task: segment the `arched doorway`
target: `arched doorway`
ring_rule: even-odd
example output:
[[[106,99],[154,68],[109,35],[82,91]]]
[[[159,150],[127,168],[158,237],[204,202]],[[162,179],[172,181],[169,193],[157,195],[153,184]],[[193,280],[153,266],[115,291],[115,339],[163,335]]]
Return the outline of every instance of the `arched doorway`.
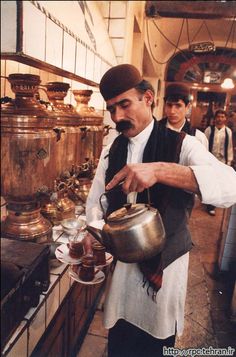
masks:
[[[166,71],[165,79],[167,85],[171,82],[180,82],[184,83],[190,87],[193,98],[193,103],[191,115],[191,121],[194,126],[200,127],[202,118],[207,115],[207,124],[210,124],[210,118],[216,109],[221,108],[225,109],[229,114],[233,111],[236,111],[236,88],[232,89],[223,89],[221,85],[224,79],[229,77],[236,81],[236,49],[220,48],[216,48],[214,52],[205,53],[200,51],[196,53],[194,51],[184,50],[175,55],[169,62]]]

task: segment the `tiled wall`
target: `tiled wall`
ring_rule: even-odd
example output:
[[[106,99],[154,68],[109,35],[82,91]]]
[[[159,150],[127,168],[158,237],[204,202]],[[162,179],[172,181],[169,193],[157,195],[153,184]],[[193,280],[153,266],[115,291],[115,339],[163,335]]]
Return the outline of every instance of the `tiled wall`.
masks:
[[[96,83],[99,83],[102,76],[110,66],[117,63],[112,46],[109,39],[102,16],[97,7],[96,2],[76,2],[71,3],[54,1],[55,2],[36,1],[32,2],[23,2],[23,52],[27,55]],[[23,64],[15,61],[5,60],[1,60],[1,97],[7,96],[14,98],[10,85],[6,77],[11,73],[29,73],[39,75],[41,79],[41,86],[50,81],[62,81],[70,84],[70,89],[64,103],[69,103],[75,106],[76,102],[73,95],[72,90],[77,89],[91,89],[93,92],[89,105],[104,114],[105,107],[103,99],[97,86],[91,86],[32,67]],[[113,126],[112,122],[106,112],[104,116],[104,123]],[[11,15],[16,11],[13,5],[8,14],[9,18],[7,22],[12,21]],[[47,100],[46,92],[40,91],[40,99]],[[10,43],[11,37],[7,31],[4,37],[8,36]],[[105,144],[108,142],[111,134],[105,138]],[[4,34],[4,25],[2,31]],[[84,3],[84,7],[80,6]],[[71,11],[73,6],[73,14]],[[12,31],[15,31],[14,26]]]
[[[85,1],[81,2],[39,1],[23,2],[24,27],[23,36],[23,52],[32,57],[37,58],[49,64],[91,81],[98,83],[107,69],[111,66],[124,61],[131,63],[132,57],[134,22],[134,17],[142,30],[141,22],[143,11],[143,2],[113,1]],[[72,89],[92,89],[93,93],[89,105],[103,112],[105,125],[115,126],[105,110],[105,105],[97,86],[91,87],[77,81],[68,79],[11,61],[1,61],[1,75],[6,76],[11,73],[34,73],[40,75],[42,85],[49,81],[63,81],[69,83],[71,87],[65,99],[65,103],[76,104],[72,93]],[[7,79],[1,78],[1,97],[6,96],[13,97]],[[139,58],[140,70],[142,70],[142,45],[137,48],[135,58]],[[116,134],[112,129],[104,139],[104,146],[108,144]],[[45,93],[41,91],[40,95],[42,100],[47,100]],[[12,9],[8,22],[12,20]]]
[[[50,285],[47,291],[42,293],[38,306],[29,310],[9,341],[4,348],[2,356],[7,357],[26,357],[30,356],[52,319],[57,311],[65,296],[68,292],[71,286],[72,282],[68,274],[68,265],[63,264],[57,268],[51,269],[50,280]]]

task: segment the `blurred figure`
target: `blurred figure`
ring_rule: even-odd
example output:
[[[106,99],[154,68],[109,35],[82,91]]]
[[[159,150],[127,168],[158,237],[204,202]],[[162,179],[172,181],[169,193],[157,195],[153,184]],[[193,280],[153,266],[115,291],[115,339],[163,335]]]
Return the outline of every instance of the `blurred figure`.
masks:
[[[207,111],[205,115],[205,117],[207,121],[207,126],[208,126],[216,124],[214,122],[214,114],[213,107],[214,103],[211,101],[210,100]]]
[[[228,116],[228,127],[233,131],[231,132],[236,133],[236,112],[234,111],[232,111]]]
[[[233,111],[229,113],[228,118],[228,122],[227,120],[228,126],[232,131],[233,150],[233,162],[231,166],[236,170],[236,111]]]
[[[204,133],[204,132],[208,125],[207,124],[207,119],[206,115],[202,115],[204,116],[202,118],[199,126],[198,129]]]
[[[233,153],[232,130],[226,126],[227,116],[225,110],[220,109],[215,112],[214,118],[215,120],[215,124],[206,128],[205,134],[209,141],[209,151],[220,161],[230,166],[232,165],[233,159]],[[207,205],[207,212],[211,215],[215,216],[215,207],[211,205]]]

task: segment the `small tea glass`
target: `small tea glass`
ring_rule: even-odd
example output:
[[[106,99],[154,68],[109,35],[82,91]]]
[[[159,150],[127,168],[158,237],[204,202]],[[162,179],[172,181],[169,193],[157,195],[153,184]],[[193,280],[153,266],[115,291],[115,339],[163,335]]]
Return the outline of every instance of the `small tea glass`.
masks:
[[[68,237],[69,245],[69,254],[71,258],[76,259],[80,259],[84,254],[84,247],[83,242],[85,235],[86,237],[86,232],[84,231],[80,231],[75,235],[71,235]]]
[[[93,256],[91,255],[84,255],[82,259],[82,263],[79,269],[79,278],[83,281],[91,281],[94,279],[95,275],[95,260]]]

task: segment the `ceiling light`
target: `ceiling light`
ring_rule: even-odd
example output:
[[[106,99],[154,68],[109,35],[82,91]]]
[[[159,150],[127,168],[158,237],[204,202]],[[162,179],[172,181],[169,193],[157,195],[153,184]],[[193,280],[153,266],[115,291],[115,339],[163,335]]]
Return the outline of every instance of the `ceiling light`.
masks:
[[[230,89],[234,88],[234,83],[232,79],[230,78],[225,78],[222,84],[221,85],[222,88],[226,89]]]

